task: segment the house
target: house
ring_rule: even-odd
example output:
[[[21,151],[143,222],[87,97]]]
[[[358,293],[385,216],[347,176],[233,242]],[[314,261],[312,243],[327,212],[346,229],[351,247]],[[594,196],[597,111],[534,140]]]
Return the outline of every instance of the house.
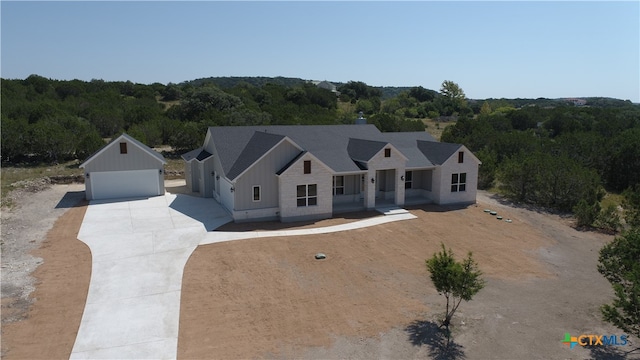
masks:
[[[284,222],[291,221],[328,218],[337,213],[389,206],[424,203],[449,204],[475,204],[479,161],[464,145],[437,142],[426,132],[382,133],[372,124],[356,125],[318,125],[209,127],[203,146],[183,155],[188,188],[204,197],[213,197],[231,213],[235,221],[278,219]]]
[[[90,200],[156,196],[164,194],[164,165],[166,161],[163,156],[127,134],[123,134],[114,139],[84,161],[79,167],[84,169],[86,199]]]
[[[310,82],[319,88],[320,88],[328,90],[336,94],[336,96],[340,96],[340,92],[338,91],[337,90],[337,86],[334,84],[325,80],[326,81],[312,81]]]

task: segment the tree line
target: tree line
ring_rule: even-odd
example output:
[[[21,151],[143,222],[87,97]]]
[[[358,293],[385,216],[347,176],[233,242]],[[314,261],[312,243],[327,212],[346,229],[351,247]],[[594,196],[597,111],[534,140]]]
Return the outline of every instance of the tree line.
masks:
[[[637,185],[640,181],[640,107],[636,105],[621,107],[580,107],[564,105],[551,108],[534,106],[527,106],[519,109],[504,106],[494,110],[485,102],[476,118],[462,116],[454,126],[446,127],[441,141],[463,143],[482,160],[479,175],[479,187],[487,189],[496,186],[508,197],[519,202],[565,211],[574,211],[578,214],[585,215],[579,225],[593,225],[601,211],[599,204],[607,190],[617,193],[638,191]],[[608,209],[609,214],[614,215],[616,209]]]
[[[125,131],[149,146],[170,145],[178,152],[200,147],[208,126],[243,125],[338,124],[353,123],[363,106],[370,121],[386,131],[424,130],[423,122],[390,114],[378,117],[382,92],[363,83],[351,82],[343,85],[346,94],[353,95],[347,101],[358,107],[340,110],[336,94],[305,81],[285,78],[258,78],[252,83],[245,81],[252,78],[234,78],[224,81],[204,79],[178,84],[138,84],[130,82],[108,82],[101,80],[82,81],[78,80],[62,81],[32,75],[23,80],[1,79],[2,163],[37,162],[60,162],[75,158],[83,159],[104,144],[104,140]]]

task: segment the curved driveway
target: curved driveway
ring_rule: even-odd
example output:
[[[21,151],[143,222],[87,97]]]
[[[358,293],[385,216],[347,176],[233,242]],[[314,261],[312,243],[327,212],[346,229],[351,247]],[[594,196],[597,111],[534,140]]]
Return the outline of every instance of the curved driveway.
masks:
[[[109,201],[93,201],[88,207],[78,237],[90,247],[92,255],[92,273],[88,296],[78,334],[71,355],[71,359],[101,358],[170,359],[176,357],[179,319],[181,285],[184,267],[190,255],[198,245],[251,238],[281,236],[295,236],[342,231],[370,226],[393,221],[416,218],[406,211],[392,211],[385,214],[393,216],[381,216],[345,224],[321,228],[260,232],[211,232],[216,228],[232,220],[228,214],[215,200],[167,193],[163,196],[140,199]]]

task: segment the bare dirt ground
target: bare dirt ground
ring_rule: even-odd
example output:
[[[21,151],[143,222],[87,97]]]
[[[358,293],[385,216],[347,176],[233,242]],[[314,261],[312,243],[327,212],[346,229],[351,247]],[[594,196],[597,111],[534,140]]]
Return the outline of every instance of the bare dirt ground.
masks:
[[[420,218],[365,229],[333,234],[261,239],[199,246],[185,268],[181,306],[178,358],[384,358],[553,359],[618,358],[623,355],[619,348],[569,348],[561,343],[564,333],[622,334],[619,330],[601,321],[598,307],[611,300],[611,287],[596,271],[598,249],[613,237],[591,232],[579,232],[570,227],[571,221],[558,216],[510,206],[482,192],[478,206],[457,209],[428,206],[411,209]],[[463,304],[454,319],[453,342],[448,346],[436,324],[443,312],[444,300],[431,285],[423,262],[440,248],[441,241],[461,257],[471,250],[489,282],[473,301]],[[264,224],[230,224],[226,230],[252,230]],[[507,223],[485,213],[486,207],[514,221]],[[314,260],[313,255],[322,251],[329,257],[323,261]]]
[[[91,274],[91,255],[89,249],[81,242],[76,239],[86,208],[84,200],[84,185],[56,185],[35,191],[12,192],[16,208],[2,210],[2,359],[49,359],[69,357],[81,319]]]
[[[420,218],[342,233],[291,238],[269,238],[200,246],[186,265],[182,292],[178,358],[463,358],[474,359],[499,358],[550,359],[621,358],[623,348],[568,348],[561,343],[564,333],[622,334],[619,330],[601,321],[597,307],[611,299],[610,285],[596,272],[597,252],[612,236],[573,230],[568,219],[503,204],[485,193],[478,195],[479,205],[457,210],[428,206],[410,210]],[[69,358],[83,311],[91,269],[89,249],[76,239],[85,209],[80,204],[82,185],[55,185],[48,190],[19,197],[16,209],[2,211],[2,358]],[[444,300],[432,287],[423,262],[437,250],[442,241],[460,257],[472,250],[489,283],[470,303],[463,303],[454,319],[453,342],[446,350],[436,323],[443,310]],[[282,228],[291,224],[263,223],[255,224],[229,224],[220,230],[233,231]],[[328,226],[377,214],[366,212],[299,226]],[[494,209],[514,223],[501,222],[483,212],[484,207]],[[322,251],[329,257],[323,261],[313,260],[313,254]]]

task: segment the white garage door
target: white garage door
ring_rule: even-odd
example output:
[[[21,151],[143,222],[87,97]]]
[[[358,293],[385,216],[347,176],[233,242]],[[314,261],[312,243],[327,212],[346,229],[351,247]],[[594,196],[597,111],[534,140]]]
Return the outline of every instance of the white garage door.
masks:
[[[105,199],[149,196],[156,196],[160,194],[160,187],[158,170],[137,170],[135,171],[90,172],[90,176],[92,196],[93,199]]]

